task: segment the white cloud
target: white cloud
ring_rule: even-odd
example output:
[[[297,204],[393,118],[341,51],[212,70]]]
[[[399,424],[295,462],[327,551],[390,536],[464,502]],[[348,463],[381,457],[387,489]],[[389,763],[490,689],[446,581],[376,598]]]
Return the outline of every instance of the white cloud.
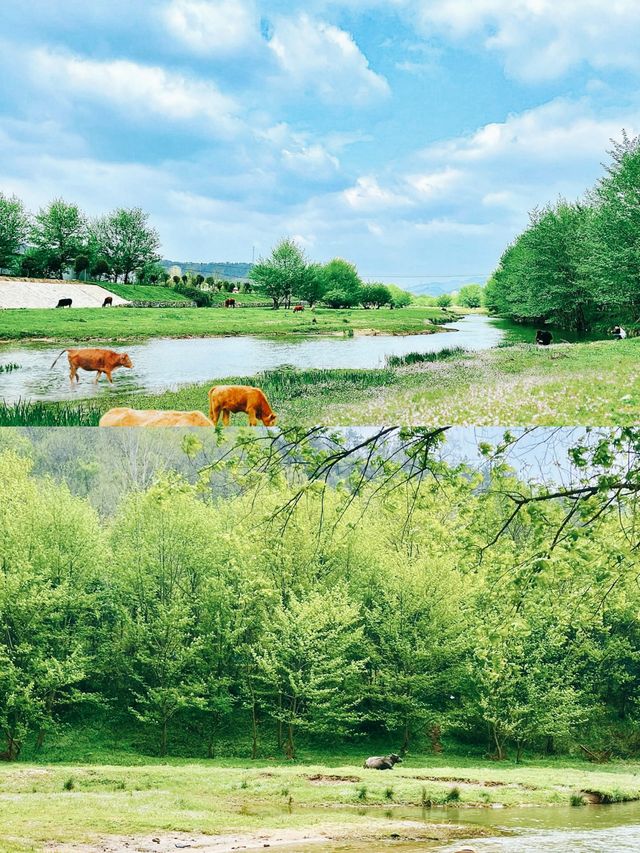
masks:
[[[224,55],[235,53],[260,40],[259,19],[253,4],[244,0],[172,0],[163,11],[163,19],[171,34],[178,40],[194,51],[201,54]]]
[[[316,94],[325,102],[363,104],[377,101],[388,96],[390,91],[386,79],[372,70],[367,59],[356,44],[351,34],[335,26],[311,18],[304,13],[295,18],[278,18],[275,23],[273,35],[268,43],[286,77],[288,84]]]
[[[340,164],[338,158],[328,152],[326,148],[319,144],[312,144],[295,150],[290,150],[286,148],[282,150],[282,159],[285,166],[291,171],[315,180],[323,180],[339,171]]]
[[[47,87],[53,95],[65,94],[80,96],[108,103],[131,116],[134,120],[146,115],[157,116],[165,120],[175,122],[190,121],[194,130],[204,125],[208,132],[221,136],[232,134],[240,127],[237,117],[238,106],[233,99],[221,93],[214,83],[178,75],[156,66],[144,66],[128,60],[96,61],[72,55],[52,52],[45,49],[37,49],[30,54],[29,63],[32,75],[37,82]]]
[[[392,190],[383,188],[374,176],[363,176],[358,178],[355,185],[343,191],[342,197],[351,208],[363,211],[377,210],[409,205],[410,201],[407,197]]]
[[[554,79],[583,62],[595,68],[623,68],[640,69],[640,55],[637,46],[640,35],[640,4],[635,0],[612,0],[605,4],[600,0],[472,0],[399,0],[415,21],[423,34],[443,33],[454,38],[480,36],[488,49],[497,51],[504,56],[507,69],[513,76],[533,80]]]
[[[446,194],[457,185],[464,176],[464,173],[459,170],[447,166],[442,170],[420,174],[411,174],[406,177],[406,181],[411,188],[422,198],[432,198]]]

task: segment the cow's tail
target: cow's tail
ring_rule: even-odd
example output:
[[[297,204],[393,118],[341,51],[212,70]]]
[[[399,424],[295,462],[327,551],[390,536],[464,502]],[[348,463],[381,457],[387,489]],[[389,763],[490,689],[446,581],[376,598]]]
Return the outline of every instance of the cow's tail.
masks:
[[[51,368],[53,368],[61,356],[65,354],[65,353],[69,351],[66,349],[64,349],[56,358],[51,366]]]

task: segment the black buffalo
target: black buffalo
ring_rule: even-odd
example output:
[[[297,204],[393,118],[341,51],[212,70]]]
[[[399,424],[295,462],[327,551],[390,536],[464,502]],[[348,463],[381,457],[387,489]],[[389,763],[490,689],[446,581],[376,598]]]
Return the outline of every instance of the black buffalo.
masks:
[[[105,298],[103,302],[102,307],[112,306],[113,302],[113,297],[109,296]]]
[[[551,332],[547,330],[536,330],[536,338],[535,340],[536,344],[543,346],[549,346],[553,340],[553,336]]]
[[[67,307],[71,307],[72,305],[72,299],[70,298],[63,298],[58,301],[56,308],[60,308]]]
[[[402,763],[402,759],[396,754],[391,754],[387,756],[377,756],[366,759],[363,765],[365,769],[388,770],[393,769],[394,765],[398,763]]]

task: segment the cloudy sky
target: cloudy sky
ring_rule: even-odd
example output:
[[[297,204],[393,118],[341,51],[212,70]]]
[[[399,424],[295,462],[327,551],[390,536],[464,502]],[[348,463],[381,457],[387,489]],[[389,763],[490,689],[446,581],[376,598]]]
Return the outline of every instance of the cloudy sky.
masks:
[[[65,0],[0,0],[0,191],[19,194],[32,210],[57,195],[77,202],[91,215],[119,205],[144,207],[161,234],[165,257],[183,260],[247,260],[265,253],[283,235],[295,236],[314,260],[343,256],[355,262],[364,275],[408,284],[446,276],[487,277],[505,245],[526,222],[528,209],[561,195],[574,200],[600,175],[610,137],[640,130],[640,3],[630,0],[426,0]]]

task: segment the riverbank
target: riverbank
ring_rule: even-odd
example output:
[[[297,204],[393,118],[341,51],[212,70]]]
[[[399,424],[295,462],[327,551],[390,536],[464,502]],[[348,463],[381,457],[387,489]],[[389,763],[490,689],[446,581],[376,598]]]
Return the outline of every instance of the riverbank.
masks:
[[[182,844],[220,853],[224,850],[349,839],[434,841],[442,842],[488,834],[475,825],[459,826],[447,824],[449,810],[579,804],[597,796],[616,802],[640,799],[640,765],[620,762],[596,768],[580,761],[556,761],[530,766],[476,762],[447,764],[432,756],[414,756],[390,773],[368,771],[354,763],[283,764],[275,760],[245,761],[181,761],[173,758],[130,766],[111,764],[0,764],[0,817],[3,851],[50,850],[98,851],[174,849]],[[426,811],[412,813],[402,808],[416,807]]]
[[[442,309],[419,306],[394,310],[384,309],[376,310],[354,309],[337,310],[321,308],[295,313],[291,310],[262,308],[180,308],[54,309],[8,309],[0,311],[0,341],[10,342],[21,341],[58,341],[67,345],[74,345],[88,342],[123,343],[158,337],[202,337],[258,335],[263,337],[308,335],[365,333],[374,334],[413,334],[438,332],[440,324],[453,321],[459,315]]]
[[[474,353],[464,353],[404,367],[369,370],[273,370],[257,376],[224,379],[226,383],[256,384],[265,390],[283,426],[392,424],[397,425],[551,425],[620,426],[636,424],[640,418],[640,338],[621,342],[602,341],[542,348],[521,344]],[[193,409],[207,410],[207,392],[215,380],[211,380],[158,394],[109,393],[94,400],[54,403],[24,403],[0,407],[0,426],[35,425],[96,426],[102,413],[110,407],[124,405],[136,408]],[[241,414],[232,421],[238,426],[247,422]]]

